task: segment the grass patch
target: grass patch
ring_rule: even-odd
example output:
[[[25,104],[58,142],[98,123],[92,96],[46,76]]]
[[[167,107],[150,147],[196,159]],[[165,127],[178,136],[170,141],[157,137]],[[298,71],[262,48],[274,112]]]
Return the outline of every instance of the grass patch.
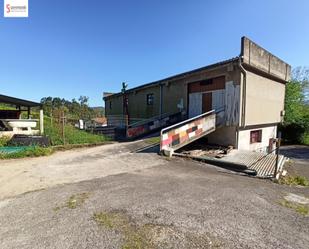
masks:
[[[144,141],[150,144],[155,144],[160,143],[160,136],[156,137],[154,137],[148,138]]]
[[[85,192],[83,193],[75,194],[70,196],[68,200],[67,200],[65,204],[58,206],[57,206],[52,209],[56,212],[62,209],[63,208],[76,209],[78,207],[82,206],[86,200],[87,199],[88,199],[90,194]]]
[[[279,183],[282,184],[293,186],[309,186],[309,181],[306,177],[302,176],[286,176],[279,179]]]
[[[85,200],[89,198],[89,193],[80,193],[82,194],[77,194],[70,196],[70,197],[67,202],[65,206],[66,207],[72,209],[74,209],[82,205],[85,201]]]
[[[294,210],[298,213],[304,215],[308,215],[309,211],[309,209],[308,205],[305,205],[291,202],[286,200],[283,200],[279,202],[281,206],[282,205],[283,206]]]
[[[47,156],[53,153],[53,149],[49,147],[46,148],[46,147],[33,146],[21,151],[9,153],[1,153],[0,151],[0,159],[13,159],[29,157],[34,157]]]
[[[100,213],[96,213],[93,215],[93,219],[101,226],[103,226],[110,229],[114,228],[118,228],[125,224],[126,223],[124,219],[121,215],[117,213],[99,212]]]
[[[90,144],[101,143],[109,140],[109,139],[102,135],[92,134],[92,133],[77,129],[73,125],[69,124],[66,124],[64,128],[64,138],[63,140],[62,129],[61,124],[51,121],[50,117],[45,117],[44,120],[45,128],[44,132],[46,136],[48,136],[50,140],[52,145],[56,145],[71,144]]]
[[[124,249],[136,249],[149,248],[147,249],[155,248],[148,237],[146,232],[144,226],[138,227],[130,223],[128,217],[118,212],[101,212],[93,214],[93,218],[97,223],[98,225],[106,227],[108,229],[112,229],[122,233],[124,237],[124,242],[121,248]]]
[[[123,213],[119,212],[100,212],[94,214],[93,218],[99,226],[104,226],[105,228],[114,230],[122,234],[124,240],[121,249],[140,249],[145,248],[149,249],[162,248],[177,248],[179,241],[185,244],[185,248],[216,248],[221,246],[221,241],[206,234],[200,234],[192,232],[185,232],[177,230],[174,226],[159,224],[151,224],[137,225]]]

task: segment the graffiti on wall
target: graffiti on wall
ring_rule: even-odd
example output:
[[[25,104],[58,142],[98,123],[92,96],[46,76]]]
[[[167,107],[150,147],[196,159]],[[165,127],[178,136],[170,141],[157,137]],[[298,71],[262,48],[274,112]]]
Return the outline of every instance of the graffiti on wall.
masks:
[[[134,125],[128,127],[127,132],[127,137],[130,138],[134,138],[151,132],[160,129],[160,128],[168,126],[181,121],[184,117],[184,113],[180,112],[169,115],[160,117],[159,117],[153,120],[154,119],[147,120],[144,122]]]
[[[170,149],[177,149],[201,137],[206,135],[215,130],[216,122],[216,114],[212,111],[203,114],[191,119],[184,121],[177,125],[166,128],[161,131],[161,140],[160,147],[161,151]]]

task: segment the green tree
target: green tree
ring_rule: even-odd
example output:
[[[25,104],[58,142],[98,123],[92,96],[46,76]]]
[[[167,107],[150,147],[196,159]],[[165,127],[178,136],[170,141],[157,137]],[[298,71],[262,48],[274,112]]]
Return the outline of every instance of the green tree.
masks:
[[[297,81],[293,80],[286,84],[285,108],[285,114],[284,123],[288,125],[288,124],[297,123],[301,122],[304,114],[303,111],[303,104],[304,100],[303,89],[302,83]]]
[[[294,69],[292,73],[292,77],[291,81],[286,84],[285,109],[285,116],[283,125],[282,129],[283,133],[283,137],[291,142],[295,142],[309,144],[309,107],[308,102],[309,95],[308,91],[309,73],[309,68],[299,67]]]

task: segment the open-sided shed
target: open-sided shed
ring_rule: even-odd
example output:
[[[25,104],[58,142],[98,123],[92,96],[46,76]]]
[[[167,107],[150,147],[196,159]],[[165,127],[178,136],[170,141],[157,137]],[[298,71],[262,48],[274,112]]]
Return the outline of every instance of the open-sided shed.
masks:
[[[32,135],[31,128],[37,120],[31,119],[31,108],[39,108],[40,117],[39,120],[40,134],[44,134],[44,121],[43,108],[41,103],[13,97],[0,94],[0,103],[7,104],[11,106],[15,106],[16,109],[10,109],[0,110],[0,120],[2,123],[4,131],[2,131],[3,135],[26,134]],[[21,119],[21,112],[27,112],[27,119]],[[11,128],[13,130],[6,130],[4,126]]]

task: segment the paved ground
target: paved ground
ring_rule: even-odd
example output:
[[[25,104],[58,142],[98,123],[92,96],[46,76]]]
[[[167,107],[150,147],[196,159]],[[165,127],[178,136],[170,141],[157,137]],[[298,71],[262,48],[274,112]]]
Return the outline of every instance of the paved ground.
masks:
[[[283,146],[281,149],[280,153],[283,154],[291,159],[290,163],[287,166],[287,168],[292,174],[297,175],[301,175],[307,177],[309,180],[309,146],[297,145],[291,145],[287,146]]]
[[[0,248],[162,248],[309,248],[309,218],[279,204],[285,195],[291,193],[309,197],[308,188],[291,187],[279,185],[267,180],[261,180],[240,175],[208,165],[180,159],[166,160],[153,153],[128,153],[136,148],[137,144],[130,143],[82,150],[78,150],[77,156],[73,151],[61,153],[48,158],[16,162],[5,162],[7,169],[11,163],[15,169],[33,164],[33,168],[41,167],[40,162],[48,167],[49,171],[56,170],[63,171],[61,165],[68,165],[67,178],[61,173],[60,182],[71,181],[75,183],[51,187],[47,189],[24,194],[9,198],[5,198],[0,201]],[[89,180],[78,182],[84,173]],[[54,184],[51,176],[43,179]],[[97,173],[90,174],[80,163],[92,173],[96,168]],[[117,172],[110,170],[115,167],[122,169]],[[110,171],[112,175],[107,176],[106,171]],[[82,170],[83,174],[74,172]],[[93,156],[93,150],[98,152]],[[23,180],[27,181],[27,174]],[[100,154],[104,151],[107,155]],[[1,173],[3,165],[1,161]],[[2,196],[6,196],[2,190]]]

